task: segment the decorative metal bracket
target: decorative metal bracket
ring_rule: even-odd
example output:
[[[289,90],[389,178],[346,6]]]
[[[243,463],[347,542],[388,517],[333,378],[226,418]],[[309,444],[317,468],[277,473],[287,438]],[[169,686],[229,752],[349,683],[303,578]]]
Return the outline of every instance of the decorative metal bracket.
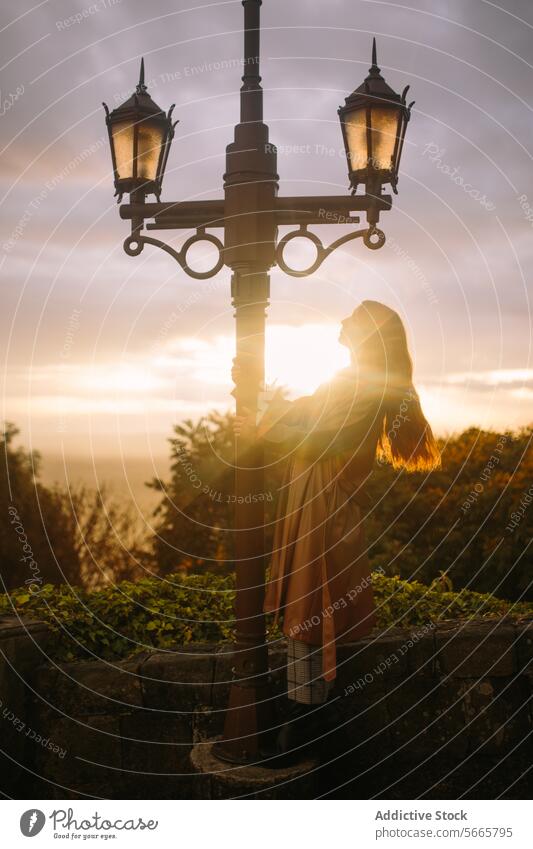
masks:
[[[288,276],[305,277],[315,272],[329,255],[339,247],[356,238],[361,238],[368,249],[375,250],[381,248],[385,242],[385,234],[376,226],[380,211],[391,209],[391,196],[358,195],[345,197],[341,196],[275,197],[274,221],[270,223],[272,230],[272,242],[275,241],[275,226],[299,226],[280,239],[271,258]],[[218,237],[206,232],[206,228],[223,230],[227,236],[226,202],[221,200],[145,203],[143,195],[139,197],[132,196],[132,203],[120,206],[120,214],[123,219],[131,221],[131,233],[124,243],[124,249],[129,256],[138,256],[147,243],[163,250],[177,261],[183,270],[192,278],[202,280],[215,276],[229,260],[231,268],[230,252]],[[368,224],[366,228],[350,232],[328,246],[324,246],[321,239],[307,229],[310,225],[337,224],[355,224],[360,221],[352,212],[366,211]],[[316,258],[308,268],[301,270],[292,269],[284,260],[284,251],[287,244],[295,238],[306,238],[312,242],[316,250]],[[202,241],[211,242],[219,251],[218,260],[210,270],[203,272],[192,270],[187,260],[187,254],[191,246]],[[158,239],[143,234],[146,218],[155,220],[147,225],[147,230],[196,230],[195,234],[187,239],[179,251]]]
[[[301,224],[299,229],[290,232],[281,239],[276,248],[276,261],[279,267],[287,274],[296,277],[305,277],[315,272],[329,255],[339,247],[352,240],[361,237],[366,247],[372,250],[377,250],[385,244],[385,234],[379,228],[372,226],[349,233],[325,247],[319,237],[307,230],[307,224]],[[305,238],[312,242],[316,249],[317,255],[315,261],[305,269],[297,270],[290,268],[285,261],[283,254],[287,244],[297,238]]]
[[[206,233],[204,227],[199,227],[196,233],[185,241],[182,248],[178,251],[160,240],[143,234],[139,228],[135,229],[124,242],[124,250],[130,256],[137,256],[143,251],[145,244],[150,244],[161,249],[174,258],[185,272],[192,278],[203,280],[213,277],[220,271],[224,264],[223,254],[224,247],[220,239],[212,234]],[[187,253],[191,247],[200,242],[208,242],[214,245],[219,251],[218,259],[214,266],[208,271],[197,271],[191,268],[187,261]]]

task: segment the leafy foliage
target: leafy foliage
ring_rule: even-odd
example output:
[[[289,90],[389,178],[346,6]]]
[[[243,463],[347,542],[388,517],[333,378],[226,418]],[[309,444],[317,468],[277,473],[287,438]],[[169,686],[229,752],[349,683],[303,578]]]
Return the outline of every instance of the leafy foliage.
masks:
[[[13,446],[18,430],[12,425],[6,425],[0,444],[2,459],[0,466],[0,573],[4,590],[9,590],[30,581],[34,586],[65,583],[81,584],[91,588],[104,584],[111,577],[117,580],[136,577],[142,574],[150,556],[132,505],[119,504],[105,486],[96,491],[80,487],[45,487],[40,480],[40,456]]]
[[[530,543],[533,535],[533,503],[514,529],[508,530],[510,517],[527,493],[533,478],[532,428],[502,434],[470,429],[442,443],[442,469],[428,474],[400,475],[387,466],[377,468],[369,486],[375,507],[366,521],[367,536],[372,545],[371,554],[373,567],[381,566],[387,574],[399,574],[402,578],[430,583],[442,569],[452,579],[454,587],[464,587],[510,599],[533,599],[533,556]]]
[[[233,446],[230,416],[213,413],[195,423],[188,419],[175,428],[175,437],[169,440],[171,447],[171,482],[167,484],[155,479],[150,486],[162,492],[163,499],[155,514],[160,519],[155,542],[155,555],[160,570],[164,575],[180,566],[187,568],[212,565],[224,558],[229,548],[228,531],[231,525],[231,512],[225,496],[232,489],[232,474],[231,461]]]
[[[156,511],[157,535],[154,541],[155,560],[159,573],[166,574],[179,568],[195,572],[213,571],[226,574],[232,569],[233,543],[231,530],[233,522],[234,462],[233,415],[213,412],[195,423],[188,419],[175,428],[175,437],[169,440],[171,447],[171,480],[166,483],[155,479],[150,485],[164,495]],[[273,493],[280,476],[275,467],[266,471],[265,492],[269,495],[265,501],[267,521],[273,519],[275,506]]]
[[[4,588],[9,589],[20,585],[34,576],[37,567],[39,578],[44,582],[55,582],[75,580],[79,578],[80,564],[63,495],[58,489],[48,489],[39,482],[40,458],[38,454],[25,452],[22,448],[15,449],[13,444],[18,432],[17,428],[8,423],[0,440],[3,461],[0,465],[0,571]]]
[[[118,500],[104,483],[97,491],[80,486],[63,493],[63,498],[70,506],[69,515],[72,521],[71,532],[80,566],[80,576],[77,582],[81,582],[86,589],[93,589],[105,585],[110,581],[131,580],[142,577],[152,565],[151,549],[145,538],[143,529],[133,503]]]
[[[234,586],[232,577],[206,573],[202,575],[173,574],[165,578],[147,578],[134,582],[124,581],[114,586],[91,592],[65,585],[57,586],[47,585],[38,593],[31,593],[25,588],[19,588],[9,594],[0,595],[0,614],[13,612],[48,622],[53,633],[50,655],[55,659],[65,661],[94,656],[108,659],[126,657],[133,653],[152,648],[171,649],[193,642],[217,642],[232,639],[234,621],[233,614]],[[373,580],[379,629],[390,625],[413,626],[450,619],[533,615],[533,604],[514,604],[489,596],[467,591],[453,592],[447,580],[437,579],[430,587],[373,572]],[[279,632],[271,629],[271,638],[279,637]]]

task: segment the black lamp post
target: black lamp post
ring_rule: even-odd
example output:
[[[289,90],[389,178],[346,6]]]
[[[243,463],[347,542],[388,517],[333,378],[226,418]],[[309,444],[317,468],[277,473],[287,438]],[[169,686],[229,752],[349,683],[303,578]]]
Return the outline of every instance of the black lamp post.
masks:
[[[192,278],[209,279],[225,265],[232,269],[231,292],[236,322],[236,356],[240,374],[235,393],[238,415],[246,408],[254,411],[264,378],[264,346],[265,314],[269,297],[269,269],[276,264],[292,277],[312,274],[336,248],[359,236],[370,250],[382,247],[386,236],[377,228],[380,212],[391,208],[391,197],[381,193],[381,186],[388,182],[395,189],[408,112],[404,96],[396,96],[381,77],[375,61],[375,43],[371,74],[340,110],[353,194],[345,196],[278,197],[276,150],[269,142],[267,125],[263,123],[263,102],[259,71],[260,0],[244,0],[244,73],[241,91],[241,117],[232,143],[227,147],[224,199],[190,202],[145,203],[145,195],[151,192],[158,198],[173,131],[170,112],[166,116],[148,96],[142,78],[133,97],[111,113],[106,109],[117,195],[130,192],[130,203],[120,206],[120,216],[133,222],[123,248],[131,256],[139,255],[147,244],[158,247],[169,253]],[[259,761],[259,737],[269,725],[268,654],[263,609],[265,569],[263,501],[246,499],[247,494],[264,492],[262,450],[259,444],[236,439],[235,487],[236,633],[234,679],[232,684],[223,737],[215,749],[220,758],[237,764]],[[316,260],[305,270],[289,268],[283,256],[286,243],[297,237],[310,239],[316,248]],[[366,212],[368,227],[351,231],[328,246],[306,228],[313,224],[359,224],[358,212]],[[193,243],[207,240],[219,249],[219,257],[212,269],[201,273],[189,267],[186,254]],[[146,230],[196,230],[179,251],[143,231],[147,219]],[[278,241],[278,226],[295,224],[296,228]],[[221,229],[224,241],[210,233],[206,229]],[[358,183],[365,183],[365,194],[355,194]]]

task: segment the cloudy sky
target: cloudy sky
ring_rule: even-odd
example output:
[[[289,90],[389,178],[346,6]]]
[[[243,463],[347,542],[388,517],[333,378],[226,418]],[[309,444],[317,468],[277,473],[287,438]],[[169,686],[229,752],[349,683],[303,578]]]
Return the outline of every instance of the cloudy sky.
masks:
[[[225,149],[238,119],[242,15],[240,0],[207,3],[200,0],[75,0],[4,0],[2,10],[0,267],[2,271],[3,416],[19,425],[25,445],[50,453],[99,458],[165,456],[173,422],[230,406],[229,368],[233,351],[233,322],[227,270],[208,282],[190,280],[170,257],[150,246],[137,258],[126,257],[121,245],[128,232],[114,201],[102,100],[115,107],[133,91],[143,54],[149,90],[162,108],[176,102],[177,131],[163,189],[164,201],[220,197]],[[269,314],[268,375],[297,394],[311,390],[344,363],[336,340],[339,321],[366,297],[385,301],[404,316],[415,361],[416,380],[429,417],[440,434],[471,425],[496,428],[524,424],[533,419],[533,376],[529,290],[533,257],[533,8],[528,0],[506,0],[502,5],[486,0],[290,0],[264,0],[262,8],[262,67],[266,120],[279,151],[280,194],[346,194],[348,184],[336,109],[368,70],[372,35],[377,37],[379,63],[388,82],[398,91],[408,84],[416,102],[405,146],[398,194],[392,211],[381,216],[388,243],[376,253],[353,241],[330,257],[312,278],[294,279],[273,271]],[[347,230],[322,226],[320,234],[327,243]],[[305,262],[305,249],[295,247],[294,261]],[[199,252],[197,265],[210,262],[208,252]]]

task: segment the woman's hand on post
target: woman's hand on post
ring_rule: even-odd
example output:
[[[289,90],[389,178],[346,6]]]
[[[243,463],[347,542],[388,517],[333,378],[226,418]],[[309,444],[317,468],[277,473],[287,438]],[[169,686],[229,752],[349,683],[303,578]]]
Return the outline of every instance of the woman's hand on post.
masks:
[[[231,377],[232,381],[235,385],[238,383],[242,376],[242,368],[239,364],[239,358],[234,357],[232,361]],[[265,384],[261,382],[260,387],[261,391],[265,388]]]
[[[237,415],[234,420],[233,427],[235,436],[241,438],[248,438],[250,439],[255,436],[256,430],[256,425],[255,416],[246,406],[243,410],[244,415]]]
[[[238,360],[236,356],[232,362],[231,378],[233,383],[236,385],[240,378],[242,369],[238,364]]]

